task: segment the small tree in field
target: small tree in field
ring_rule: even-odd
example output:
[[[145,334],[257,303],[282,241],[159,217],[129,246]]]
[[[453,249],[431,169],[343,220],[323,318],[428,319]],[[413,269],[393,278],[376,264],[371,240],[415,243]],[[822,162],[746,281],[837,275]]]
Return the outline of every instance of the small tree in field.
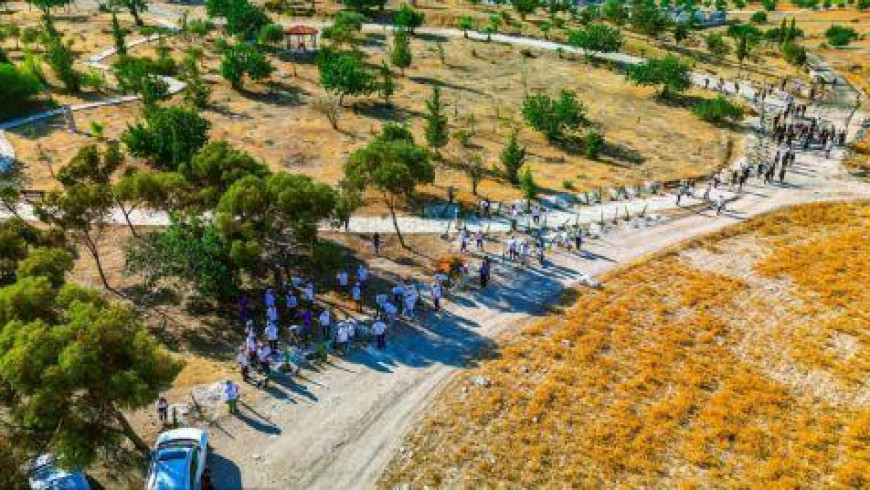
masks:
[[[527,15],[532,14],[540,8],[540,0],[512,0],[511,4],[517,12],[522,20],[525,20]]]
[[[730,53],[730,46],[726,41],[724,37],[721,33],[712,33],[704,37],[708,51],[713,55],[722,59]]]
[[[690,68],[675,56],[669,54],[662,58],[650,60],[640,64],[631,66],[628,71],[627,78],[634,83],[640,85],[661,87],[660,96],[664,98],[671,98],[677,94],[691,87]]]
[[[463,35],[467,40],[468,36],[468,31],[474,29],[476,23],[472,17],[465,15],[458,18],[457,27],[463,31]]]
[[[519,172],[525,162],[526,156],[526,149],[519,144],[518,139],[518,131],[514,130],[511,134],[505,146],[500,155],[500,159],[504,171],[504,175],[512,185],[519,185]]]
[[[125,39],[125,35],[124,31],[120,26],[115,12],[113,12],[112,17],[111,26],[113,39],[116,52],[117,55],[126,55],[127,52]]]
[[[118,88],[125,93],[132,93],[138,95],[146,107],[152,107],[159,101],[169,97],[168,88],[168,83],[157,74],[152,62],[148,59],[130,56],[122,56],[112,65],[115,76],[118,81]]]
[[[476,196],[478,195],[478,185],[483,179],[486,173],[486,170],[483,159],[479,153],[465,150],[460,154],[458,163],[460,168],[467,176],[471,185],[472,194]]]
[[[434,169],[431,164],[426,150],[416,145],[411,134],[406,128],[392,124],[386,124],[378,137],[366,146],[354,152],[344,165],[344,177],[349,186],[360,191],[370,189],[380,193],[390,212],[398,238],[402,246],[407,248],[400,230],[396,214],[396,208],[401,200],[410,198],[415,192],[418,185],[429,184],[434,181]]]
[[[254,47],[245,43],[224,46],[220,68],[221,76],[228,81],[234,89],[239,90],[243,89],[243,80],[246,75],[251,79],[256,81],[265,80],[275,69],[265,56]]]
[[[379,72],[381,77],[381,80],[378,89],[384,100],[384,105],[390,106],[391,104],[390,98],[395,92],[395,84],[392,72],[386,62],[387,61],[382,61]]]
[[[334,130],[338,130],[338,123],[341,113],[341,107],[337,98],[331,94],[328,93],[314,100],[312,106],[315,111],[325,116]]]
[[[447,144],[449,137],[447,125],[448,123],[441,100],[440,94],[441,94],[440,88],[436,84],[433,88],[431,96],[426,102],[426,107],[427,113],[425,117],[426,121],[425,133],[428,145],[432,148],[442,148]]]
[[[402,76],[404,76],[404,70],[412,64],[413,56],[410,47],[410,38],[408,34],[403,31],[396,31],[393,38],[393,46],[390,52],[391,63],[399,69]]]
[[[173,107],[161,108],[157,107],[145,111],[145,124],[138,124],[131,126],[122,134],[121,139],[133,156],[150,159],[156,166],[173,171],[188,161],[207,142],[210,123],[194,110],[181,107]]]
[[[420,27],[423,23],[425,19],[425,15],[423,13],[416,10],[406,3],[403,3],[398,12],[395,14],[393,23],[396,29],[401,31],[405,31],[411,34],[415,32],[416,28]]]
[[[534,128],[542,133],[551,141],[556,141],[564,138],[566,132],[576,130],[585,122],[584,108],[581,102],[577,101],[575,93],[562,89],[559,99],[553,99],[545,94],[538,94],[526,97],[523,102],[522,114],[528,123]]]
[[[369,94],[377,90],[377,84],[374,75],[364,67],[356,56],[327,48],[321,50],[317,61],[321,85],[327,90],[338,94],[339,104],[343,106],[343,100],[346,95],[364,95]]]
[[[588,57],[590,51],[606,53],[618,51],[622,45],[623,39],[619,30],[603,24],[590,24],[584,28],[576,31],[569,31],[569,40],[572,45],[584,49]]]
[[[536,198],[539,192],[539,187],[534,179],[532,171],[530,167],[527,164],[519,178],[519,185],[524,197],[530,200]]]
[[[104,232],[109,225],[108,221],[114,202],[110,180],[112,175],[123,163],[123,156],[116,143],[101,151],[94,145],[83,147],[70,162],[59,171],[57,177],[61,184],[62,190],[49,192],[45,197],[44,201],[37,209],[37,214],[42,221],[60,228],[85,248],[93,259],[102,284],[107,290],[114,291],[110,285],[103,265],[99,246]]]

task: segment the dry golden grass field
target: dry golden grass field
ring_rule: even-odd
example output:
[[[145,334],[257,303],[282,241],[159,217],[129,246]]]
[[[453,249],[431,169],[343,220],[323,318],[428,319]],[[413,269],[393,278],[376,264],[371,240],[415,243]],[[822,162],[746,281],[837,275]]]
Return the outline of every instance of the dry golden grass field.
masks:
[[[841,203],[806,205],[765,215],[636,264],[606,277],[602,291],[580,290],[576,301],[505,342],[498,352],[448,385],[418,428],[412,432],[381,483],[387,488],[399,484],[463,487],[597,487],[601,486],[787,488],[803,487],[866,488],[870,483],[870,337],[870,298],[865,289],[870,280],[870,203]],[[486,388],[472,381],[478,375],[490,380]]]
[[[528,147],[530,164],[544,190],[560,191],[569,183],[578,189],[704,175],[735,156],[742,148],[740,131],[716,127],[701,121],[685,107],[671,107],[655,100],[653,90],[626,84],[622,75],[604,67],[594,67],[579,59],[560,59],[556,53],[537,52],[525,57],[518,48],[492,43],[422,37],[413,40],[414,62],[404,77],[396,77],[399,87],[391,110],[382,105],[377,96],[346,101],[337,132],[331,129],[326,118],[312,109],[311,102],[323,93],[313,61],[270,56],[276,70],[269,84],[248,83],[245,92],[236,92],[216,73],[220,60],[211,37],[204,42],[177,37],[166,40],[178,60],[190,44],[201,45],[205,52],[202,69],[213,89],[212,106],[201,113],[213,123],[212,138],[228,140],[267,162],[272,167],[307,174],[331,183],[339,181],[342,164],[351,151],[363,145],[385,120],[407,121],[422,142],[424,102],[435,84],[442,85],[452,132],[461,129],[472,130],[475,149],[491,169],[497,165],[499,153],[512,128],[521,128],[520,141]],[[556,95],[561,88],[574,90],[587,106],[590,119],[601,126],[610,145],[599,162],[553,146],[524,124],[518,111],[525,93],[545,92]],[[69,134],[58,119],[10,131],[10,138],[21,160],[27,163],[35,189],[55,186],[52,175],[79,147],[92,140],[86,134]],[[58,15],[57,25],[72,41],[80,59],[111,44],[108,15],[96,13],[83,23],[78,16]],[[106,137],[114,138],[138,118],[138,103],[79,112],[76,117],[78,127],[87,132],[92,121],[104,124]],[[442,196],[447,185],[456,186],[467,199],[471,188],[464,174],[443,164],[436,185],[424,191]],[[517,198],[520,192],[505,185],[493,172],[481,186],[481,192],[493,199]],[[377,65],[385,56],[391,39],[370,33],[363,48],[369,62]],[[25,25],[36,22],[36,13],[18,12],[8,19]],[[460,157],[459,145],[454,140],[442,153],[448,162]],[[60,104],[99,97],[94,93],[81,97],[55,96]],[[433,49],[438,41],[445,45],[446,65],[441,63]],[[133,55],[153,56],[153,45],[131,49]],[[10,39],[4,45],[15,59],[21,55]],[[121,16],[122,23],[131,26],[128,18]]]

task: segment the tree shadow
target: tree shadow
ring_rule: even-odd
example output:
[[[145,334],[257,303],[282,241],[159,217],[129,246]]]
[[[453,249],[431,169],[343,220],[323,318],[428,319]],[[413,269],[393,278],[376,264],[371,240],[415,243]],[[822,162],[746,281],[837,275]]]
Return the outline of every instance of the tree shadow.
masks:
[[[478,95],[482,95],[485,93],[477,89],[435,79],[430,77],[414,76],[409,76],[408,79],[416,83],[447,88],[458,91],[463,91],[473,93]]]
[[[265,92],[256,92],[245,90],[239,90],[237,94],[248,100],[281,107],[298,107],[304,105],[302,95],[309,95],[308,92],[296,86],[283,83],[279,81],[271,81],[266,84],[270,88]]]
[[[226,458],[214,451],[209,453],[209,463],[212,487],[216,490],[233,489],[233,490],[242,488],[241,472],[238,466],[232,461]]]

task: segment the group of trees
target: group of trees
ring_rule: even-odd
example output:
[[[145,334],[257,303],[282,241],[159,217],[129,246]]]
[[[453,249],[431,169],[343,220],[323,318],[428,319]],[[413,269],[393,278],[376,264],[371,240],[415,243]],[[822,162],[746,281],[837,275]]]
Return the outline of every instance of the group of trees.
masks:
[[[4,488],[24,487],[26,463],[35,454],[52,451],[66,466],[87,467],[100,458],[117,458],[132,445],[143,456],[150,448],[132,428],[122,411],[150,405],[157,396],[175,378],[180,366],[149,334],[130,308],[108,300],[99,292],[66,282],[66,276],[73,266],[75,248],[68,238],[70,221],[79,217],[47,221],[51,226],[37,228],[15,217],[0,223],[0,352],[0,439],[4,448],[0,452],[0,485]],[[101,184],[85,177],[90,171],[81,165],[93,162],[94,150],[90,149],[62,170],[63,185],[70,201],[86,202]],[[76,205],[70,203],[65,212],[76,212]]]

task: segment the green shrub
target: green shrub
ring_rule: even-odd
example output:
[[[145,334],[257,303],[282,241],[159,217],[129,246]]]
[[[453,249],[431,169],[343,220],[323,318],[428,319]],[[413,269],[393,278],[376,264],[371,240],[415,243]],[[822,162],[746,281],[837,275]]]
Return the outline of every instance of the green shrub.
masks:
[[[604,137],[599,131],[588,131],[584,136],[583,141],[584,149],[584,153],[586,157],[593,160],[598,158],[604,145]]]
[[[760,24],[766,23],[768,19],[767,15],[765,11],[755,11],[750,18],[751,23]]]
[[[699,102],[693,107],[693,112],[702,119],[710,123],[721,124],[727,120],[738,121],[742,119],[743,113],[741,107],[728,101],[725,97],[721,96],[714,99]]]
[[[0,63],[0,121],[23,115],[37,103],[37,97],[44,86],[37,77],[18,68],[10,63]]]
[[[781,52],[785,60],[790,64],[797,66],[801,66],[805,64],[807,60],[807,53],[804,47],[792,42],[786,42],[781,45]]]
[[[527,199],[534,199],[539,194],[539,187],[534,178],[531,168],[526,166],[519,178],[519,185],[524,197]]]
[[[837,25],[831,25],[825,32],[825,36],[829,45],[839,47],[847,46],[850,42],[859,38],[857,33],[853,28]]]
[[[545,94],[538,94],[526,97],[523,102],[522,114],[530,126],[544,134],[551,141],[563,139],[566,131],[576,130],[586,122],[583,104],[576,99],[575,93],[567,90],[562,90],[559,99],[553,99]]]

